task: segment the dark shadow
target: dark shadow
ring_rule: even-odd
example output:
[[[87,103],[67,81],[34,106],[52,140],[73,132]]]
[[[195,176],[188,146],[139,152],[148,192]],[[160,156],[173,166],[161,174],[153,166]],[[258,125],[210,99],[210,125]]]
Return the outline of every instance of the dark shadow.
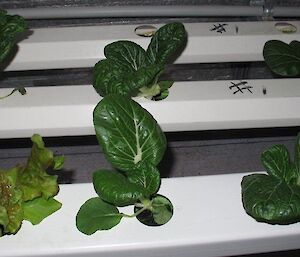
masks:
[[[75,174],[74,170],[67,170],[69,169],[56,170],[50,169],[46,172],[50,175],[57,175],[58,177],[58,184],[70,184],[74,183],[74,174]]]
[[[257,254],[243,255],[237,257],[299,257],[300,255],[300,250],[291,250],[289,251],[281,251],[277,252],[263,253]]]
[[[168,146],[165,153],[163,158],[161,162],[158,166],[158,168],[160,172],[162,178],[166,178],[171,177],[172,171],[175,164],[175,159],[174,154],[171,147]]]

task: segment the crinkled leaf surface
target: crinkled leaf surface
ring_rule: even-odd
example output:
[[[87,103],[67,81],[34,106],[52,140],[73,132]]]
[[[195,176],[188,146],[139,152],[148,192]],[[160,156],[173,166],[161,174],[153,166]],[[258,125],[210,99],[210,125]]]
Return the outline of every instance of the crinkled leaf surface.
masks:
[[[166,147],[166,139],[164,134],[155,120],[151,115],[137,103],[130,98],[118,95],[110,95],[103,98],[93,111],[94,122],[97,138],[102,147],[107,158],[115,168],[125,171],[129,171],[135,168],[138,163],[148,162],[155,166],[160,162],[164,154]]]
[[[17,176],[21,167],[16,167],[11,170],[7,171],[0,170],[0,225],[3,229],[2,234],[13,234],[17,232],[20,228],[22,223],[23,218],[22,199],[22,192],[17,186]]]
[[[24,194],[24,201],[31,200],[37,197],[43,196],[47,199],[57,194],[59,189],[57,182],[57,176],[48,175],[46,170],[51,167],[55,165],[53,153],[52,151],[46,148],[42,139],[38,134],[32,136],[31,141],[32,139],[33,145],[32,150],[26,166],[24,170],[20,176],[20,186]]]
[[[133,42],[129,41],[117,41],[106,46],[104,51],[107,58],[98,62],[94,67],[93,80],[93,85],[96,91],[102,96],[117,93],[123,95],[127,95],[132,96],[136,95],[141,87],[147,87],[152,85],[162,70],[164,66],[149,64],[145,61],[147,60],[145,50]]]
[[[171,58],[175,57],[175,55],[180,53],[183,49],[186,43],[187,39],[187,34],[185,30],[184,25],[181,23],[173,22],[175,23],[169,23],[162,27],[156,32],[152,38],[150,43],[146,51],[151,63],[166,64]]]
[[[28,160],[27,164],[17,166],[8,171],[0,170],[0,226],[1,234],[10,234],[15,233],[20,229],[23,219],[26,219],[35,224],[39,223],[43,219],[51,214],[60,208],[61,204],[52,198],[58,193],[58,185],[56,181],[56,176],[51,176],[46,173],[46,169],[52,166],[58,169],[62,167],[63,161],[63,157],[53,157],[53,153],[49,150],[45,148],[42,138],[38,135],[33,135],[31,139],[33,143],[32,150]]]
[[[141,163],[143,164],[139,165],[134,169],[129,172],[126,172],[127,177],[130,182],[141,186],[146,189],[149,195],[151,195],[157,192],[160,186],[160,175],[159,171],[156,167],[149,163]]]
[[[261,158],[262,162],[268,173],[268,175],[264,174],[253,174],[244,177],[242,181],[242,197],[244,208],[248,214],[257,220],[273,224],[288,224],[300,221],[300,211],[299,160],[299,134],[296,140],[295,147],[295,158],[294,163],[290,161],[290,157],[287,149],[282,145],[274,145],[262,153]]]
[[[137,71],[139,68],[148,66],[147,65],[147,58],[145,50],[139,45],[133,42],[129,41],[116,41],[106,46],[104,50],[104,53],[107,58],[108,59],[112,60],[121,65],[128,71]]]
[[[289,45],[283,42],[278,40],[271,40],[265,43],[263,53],[265,61],[272,71],[277,74],[283,76],[300,76],[300,41],[292,41]]]
[[[115,206],[103,201],[100,197],[96,197],[90,199],[83,204],[77,214],[76,219],[76,225],[79,231],[87,235],[90,235],[94,233],[98,230],[106,230],[110,229],[118,224],[122,218],[122,214],[120,214],[118,210]]]
[[[180,53],[184,46],[187,38],[184,26],[180,23],[171,23],[164,26],[157,31],[151,41],[146,52],[142,47],[135,43],[130,41],[117,41],[105,46],[104,53],[107,59],[102,60],[97,63],[94,68],[93,79],[93,85],[96,90],[102,97],[111,94],[118,94],[132,96],[142,94],[149,98],[160,94],[160,92],[153,91],[164,68],[164,66],[171,58]],[[167,91],[164,89],[163,97],[167,96]]]
[[[288,184],[272,176],[261,174],[253,174],[244,177],[242,181],[242,196],[244,208],[249,215],[256,219],[256,220],[273,224],[288,224],[300,221],[300,187],[292,184]]]
[[[15,39],[17,35],[25,30],[27,26],[23,18],[19,16],[15,15],[7,15],[7,14],[4,10],[0,10],[0,62],[4,60],[4,59],[8,54],[11,49],[14,45],[15,43]]]
[[[24,211],[24,219],[29,221],[34,225],[38,224],[44,219],[55,212],[61,208],[62,204],[54,199],[53,197],[46,199],[42,197],[38,197],[40,198],[35,198],[35,199],[24,202],[22,206]]]
[[[290,162],[290,158],[289,153],[287,149],[284,145],[274,145],[267,150],[262,153],[261,158],[262,163],[269,174],[270,175],[275,177],[288,183],[297,176],[295,170]]]
[[[138,201],[138,199],[144,198],[149,196],[148,190],[139,184],[131,183],[125,176],[118,172],[103,170],[98,171],[94,172],[93,177],[93,182],[95,190],[100,197],[105,201],[118,206],[124,206],[128,205],[133,204]]]

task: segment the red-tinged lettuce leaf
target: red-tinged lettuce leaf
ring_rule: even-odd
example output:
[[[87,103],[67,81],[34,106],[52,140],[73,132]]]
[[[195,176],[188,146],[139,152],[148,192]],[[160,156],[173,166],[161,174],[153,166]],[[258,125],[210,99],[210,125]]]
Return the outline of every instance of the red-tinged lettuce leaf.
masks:
[[[17,232],[20,228],[22,223],[23,218],[22,199],[22,192],[17,186],[17,177],[19,170],[20,172],[21,167],[16,167],[8,171],[0,170],[0,236],[7,234],[13,234]]]
[[[23,199],[27,201],[41,196],[47,199],[54,196],[58,193],[59,188],[57,182],[57,176],[47,174],[47,169],[53,167],[61,167],[63,160],[59,158],[55,158],[52,151],[46,148],[42,139],[40,135],[33,135],[31,139],[33,143],[31,154],[29,158],[26,166],[20,176],[20,186],[24,194]]]
[[[62,204],[54,199],[54,198],[45,199],[41,197],[28,201],[23,203],[24,217],[24,219],[29,221],[34,225],[38,224],[44,219],[55,212],[61,208]]]

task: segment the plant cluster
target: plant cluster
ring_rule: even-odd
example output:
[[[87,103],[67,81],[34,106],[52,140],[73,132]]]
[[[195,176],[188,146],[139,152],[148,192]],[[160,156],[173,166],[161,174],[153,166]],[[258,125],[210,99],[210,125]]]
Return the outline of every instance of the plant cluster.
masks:
[[[244,208],[249,215],[259,221],[275,224],[288,224],[298,222],[300,221],[300,132],[296,138],[294,160],[292,163],[287,148],[283,145],[275,145],[263,152],[261,156],[262,163],[268,174],[253,174],[244,177],[242,181],[242,196]]]
[[[129,41],[117,41],[105,47],[106,59],[99,62],[95,65],[94,76],[94,86],[98,93],[104,97],[95,108],[93,114],[93,120],[97,138],[106,157],[115,169],[114,171],[102,170],[95,171],[93,175],[93,184],[98,197],[91,198],[82,205],[76,217],[77,228],[83,233],[89,235],[94,233],[98,230],[107,230],[117,225],[123,217],[137,217],[142,223],[153,226],[162,225],[171,219],[173,212],[173,207],[171,203],[166,197],[157,194],[161,182],[160,173],[157,167],[163,157],[166,147],[166,139],[164,134],[154,118],[143,108],[130,97],[142,94],[148,97],[163,98],[167,90],[163,85],[170,82],[158,82],[158,78],[168,60],[182,49],[186,41],[186,33],[183,25],[179,23],[171,23],[164,26],[157,31],[151,41],[146,51],[136,44]],[[134,204],[134,213],[130,215],[119,212],[118,207],[128,206]]]
[[[57,170],[61,169],[64,161],[63,156],[54,157],[53,152],[46,148],[40,135],[34,134],[31,139],[33,144],[30,156],[29,156],[26,164],[22,165],[18,165],[8,170],[4,170],[0,169],[0,236],[7,234],[15,234],[21,227],[23,219],[29,221],[34,225],[40,223],[42,220],[56,211],[61,208],[61,203],[54,199],[54,196],[58,193],[59,189],[57,181],[57,176],[47,174],[47,169],[50,168]]]
[[[145,50],[139,45],[130,41],[117,41],[110,44],[105,47],[104,52],[106,58],[98,62],[94,67],[93,80],[93,85],[96,90],[102,97],[110,94],[117,94],[131,96],[142,96],[156,100],[160,100],[168,96],[168,88],[172,86],[173,81],[159,81],[160,76],[164,70],[165,65],[170,61],[174,60],[184,47],[186,43],[187,37],[183,24],[179,23],[171,23],[160,28],[153,36],[147,49]]]
[[[291,162],[289,153],[287,149],[284,145],[275,145],[263,152],[261,156],[262,163],[268,174],[254,174],[243,177],[242,184],[242,200],[244,208],[248,214],[258,221],[274,224],[288,224],[300,221],[300,132],[297,137],[295,145],[294,162]],[[297,41],[293,41],[289,44],[276,40],[271,40],[266,43],[264,47],[263,54],[266,63],[274,73],[283,76],[300,76],[300,43]]]

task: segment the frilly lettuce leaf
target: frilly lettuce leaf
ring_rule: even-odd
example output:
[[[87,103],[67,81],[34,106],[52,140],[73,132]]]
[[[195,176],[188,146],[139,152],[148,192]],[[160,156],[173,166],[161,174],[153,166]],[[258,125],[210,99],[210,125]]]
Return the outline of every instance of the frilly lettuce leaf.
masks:
[[[40,135],[34,134],[31,139],[33,143],[31,154],[29,158],[26,166],[20,176],[20,185],[24,194],[24,201],[31,200],[38,197],[42,196],[46,199],[52,197],[58,193],[59,188],[57,182],[57,176],[48,175],[46,169],[57,166],[56,161],[62,162],[53,156],[53,152],[45,147],[44,143]]]
[[[46,148],[41,136],[36,134],[31,139],[33,143],[32,150],[26,165],[19,165],[7,171],[0,169],[0,236],[7,234],[15,234],[20,228],[24,219],[29,221],[33,224],[37,224],[61,207],[61,203],[57,202],[53,197],[58,193],[59,189],[57,182],[57,176],[48,175],[46,170],[49,168],[59,169],[62,167],[64,159],[62,156],[58,157],[54,157],[53,152]]]
[[[17,186],[17,175],[21,168],[22,167],[17,167],[5,172],[0,170],[0,225],[2,229],[0,235],[8,233],[16,233],[20,229],[22,222],[23,218],[22,199],[22,192]]]

